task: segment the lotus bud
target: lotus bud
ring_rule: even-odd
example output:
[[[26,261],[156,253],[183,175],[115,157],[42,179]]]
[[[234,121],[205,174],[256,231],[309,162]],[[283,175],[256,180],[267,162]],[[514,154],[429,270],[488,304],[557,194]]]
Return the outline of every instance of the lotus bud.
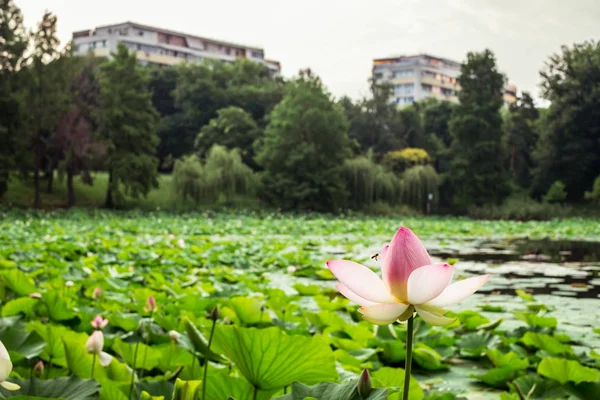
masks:
[[[92,333],[88,339],[86,343],[86,351],[91,354],[98,354],[102,352],[104,342],[104,338],[102,332],[98,330]]]
[[[181,334],[180,333],[174,330],[170,330],[172,331],[169,331],[169,336],[171,341],[176,343],[181,336]]]
[[[215,305],[215,306],[212,311],[210,315],[210,319],[214,321],[217,321],[219,318],[219,310],[218,305]]]
[[[265,308],[265,304],[261,304],[260,309],[261,314],[263,311],[264,313]]]
[[[152,313],[156,311],[157,309],[157,305],[154,296],[149,296],[146,303],[144,307],[144,311],[148,313]]]
[[[286,308],[282,308],[281,311],[281,313],[285,315],[286,312]]]
[[[357,386],[358,392],[360,396],[364,399],[368,398],[372,390],[372,383],[370,375],[367,369],[364,369],[359,379]]]
[[[42,297],[42,295],[38,292],[32,292],[34,293],[30,293],[29,296],[30,298],[41,299]]]
[[[34,367],[34,371],[33,372],[36,377],[42,377],[44,374],[44,364],[41,360],[37,362]]]

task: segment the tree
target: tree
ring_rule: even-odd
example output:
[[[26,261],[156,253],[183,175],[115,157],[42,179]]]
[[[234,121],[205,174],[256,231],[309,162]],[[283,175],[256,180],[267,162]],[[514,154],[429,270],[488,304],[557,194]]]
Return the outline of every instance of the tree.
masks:
[[[552,103],[544,117],[544,130],[535,152],[536,165],[532,191],[534,195],[539,196],[546,192],[552,183],[560,179],[565,185],[569,200],[578,201],[582,199],[586,190],[591,188],[594,180],[600,173],[600,97],[600,42],[591,41],[575,45],[571,48],[563,47],[561,55],[555,55],[551,57],[541,75],[543,79],[543,96]]]
[[[510,193],[509,178],[505,165],[504,150],[502,143],[502,133],[500,109],[503,103],[502,94],[504,83],[504,76],[497,71],[495,57],[489,49],[479,53],[470,51],[467,55],[467,62],[461,66],[461,73],[457,80],[462,89],[458,94],[460,103],[450,122],[450,132],[453,138],[451,167],[448,176],[453,196],[454,205],[463,209],[472,204],[478,206],[490,203],[499,203]]]
[[[452,142],[452,138],[449,131],[449,123],[457,106],[456,104],[449,101],[439,100],[434,97],[429,97],[418,103],[418,108],[420,112],[422,124],[422,129],[425,141],[424,148],[434,159],[434,165],[437,171],[441,173],[447,172],[449,168],[450,147]]]
[[[176,101],[175,96],[175,91],[179,77],[180,66],[170,66],[168,67],[156,67],[152,69],[151,74],[152,78],[149,86],[152,93],[152,102],[161,117],[157,128],[157,134],[160,140],[157,152],[159,162],[160,170],[167,172],[171,170],[172,166],[169,160],[182,157],[182,155],[190,153],[193,148],[194,140],[199,128],[194,126]]]
[[[267,122],[266,118],[276,104],[281,101],[284,89],[284,84],[282,80],[271,76],[268,69],[264,65],[244,59],[240,59],[231,64],[221,62],[183,65],[177,67],[176,87],[173,93],[175,101],[175,107],[181,110],[161,122],[161,130],[165,129],[161,137],[168,138],[166,149],[171,147],[171,143],[176,144],[180,150],[172,152],[173,157],[193,149],[194,139],[198,132],[213,119],[218,117],[218,110],[229,107],[237,107],[247,112],[261,130],[265,127]],[[210,148],[211,144],[205,142],[205,149]],[[245,160],[249,162],[248,157],[244,156]]]
[[[523,92],[522,96],[517,102],[510,105],[506,120],[504,124],[510,155],[509,168],[516,183],[523,188],[529,188],[531,181],[531,174],[534,164],[532,155],[538,139],[536,124],[539,114],[529,93]]]
[[[30,110],[28,124],[29,135],[28,142],[33,151],[34,193],[34,207],[41,208],[41,201],[40,174],[45,162],[54,161],[53,156],[50,160],[46,159],[52,150],[49,146],[50,138],[54,133],[60,117],[68,109],[70,100],[68,74],[66,70],[69,66],[68,59],[71,55],[70,49],[66,48],[61,54],[58,48],[60,43],[56,33],[57,17],[46,11],[33,38],[34,46],[32,60],[28,73],[27,105]],[[53,167],[48,177],[51,183]]]
[[[349,98],[343,97],[339,102],[349,122],[349,138],[355,140],[359,145],[361,153],[365,153],[371,148],[379,158],[385,153],[394,149],[403,147],[407,145],[406,138],[399,111],[396,105],[391,102],[392,88],[389,84],[378,84],[371,80],[371,97],[363,99],[355,103]]]
[[[154,131],[158,118],[158,114],[152,104],[151,94],[148,88],[150,78],[147,70],[137,64],[135,53],[129,53],[126,46],[121,43],[113,59],[100,66],[100,81],[101,104],[97,115],[100,136],[107,149],[106,160],[109,177],[105,206],[110,208],[123,198],[123,192],[136,198],[141,195],[145,196],[151,188],[157,186],[157,167],[158,161],[155,156],[158,139]]]
[[[21,81],[19,75],[22,66],[25,61],[24,55],[28,45],[27,33],[24,27],[22,13],[12,0],[0,0],[0,199],[8,188],[8,183],[12,170],[16,168],[17,136],[22,130],[22,115],[24,108],[20,93],[22,89]]]
[[[286,209],[302,209],[333,210],[344,203],[346,194],[341,173],[342,164],[349,155],[348,123],[340,107],[331,101],[331,97],[324,89],[319,79],[308,71],[302,73],[299,78],[289,83],[283,100],[276,106],[271,115],[270,122],[266,129],[264,141],[258,145],[257,161],[264,169],[263,182],[264,196],[268,202]]]
[[[75,195],[73,183],[73,179],[76,174],[81,173],[85,182],[91,184],[92,180],[89,171],[95,167],[99,167],[105,151],[104,146],[94,136],[97,124],[93,114],[95,109],[99,106],[100,86],[96,78],[96,74],[100,64],[100,59],[96,58],[91,54],[85,57],[75,57],[70,60],[73,64],[70,78],[71,86],[71,104],[69,110],[60,119],[52,143],[51,147],[55,149],[58,159],[61,160],[60,171],[66,172],[67,186],[67,207],[75,205]]]
[[[239,148],[244,164],[255,167],[253,142],[261,136],[260,130],[251,115],[239,107],[232,106],[218,110],[217,114],[217,118],[213,118],[209,123],[202,128],[196,139],[195,147],[200,156],[204,157],[212,146],[216,144],[224,146],[229,149]]]

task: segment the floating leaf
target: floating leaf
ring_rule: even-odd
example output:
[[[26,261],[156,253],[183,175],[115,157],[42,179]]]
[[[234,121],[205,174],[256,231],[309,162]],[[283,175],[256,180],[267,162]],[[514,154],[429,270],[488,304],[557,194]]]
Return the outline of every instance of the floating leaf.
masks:
[[[337,384],[328,382],[324,382],[313,386],[307,386],[297,382],[292,384],[290,394],[276,398],[275,400],[304,400],[308,399],[323,400],[386,400],[388,397],[388,389],[373,389],[367,398],[363,398],[358,394],[357,385],[357,381],[353,381],[345,384]]]
[[[569,360],[561,358],[543,358],[537,369],[538,374],[557,381],[563,384],[570,382],[576,383],[587,382],[598,382],[600,379],[600,372],[597,370],[583,366],[578,362],[574,360]]]
[[[234,326],[218,326],[214,338],[215,347],[232,360],[249,382],[258,388],[268,390],[287,386],[296,381],[309,384],[337,379],[337,373],[333,353],[327,343],[321,337],[288,336],[278,328],[274,327],[265,329],[249,328],[242,328]]]

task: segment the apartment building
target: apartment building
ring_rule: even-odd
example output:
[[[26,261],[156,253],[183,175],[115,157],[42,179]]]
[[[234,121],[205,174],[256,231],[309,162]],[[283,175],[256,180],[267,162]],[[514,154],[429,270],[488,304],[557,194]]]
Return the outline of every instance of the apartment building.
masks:
[[[461,90],[456,80],[460,73],[461,63],[447,59],[424,54],[378,59],[373,60],[373,79],[378,83],[387,82],[393,86],[393,101],[401,107],[429,97],[433,97],[443,100],[458,102],[457,92]],[[511,83],[505,88],[504,99],[505,103],[510,103],[516,101],[517,87]]]
[[[82,55],[92,50],[96,55],[110,57],[110,54],[116,52],[118,43],[122,42],[130,49],[136,52],[138,61],[143,64],[172,65],[182,62],[202,62],[206,60],[217,60],[231,63],[238,58],[245,58],[263,64],[275,75],[280,75],[281,67],[279,62],[266,59],[264,49],[250,46],[216,40],[130,22],[101,26],[94,29],[73,32],[73,42],[76,47],[76,54]]]

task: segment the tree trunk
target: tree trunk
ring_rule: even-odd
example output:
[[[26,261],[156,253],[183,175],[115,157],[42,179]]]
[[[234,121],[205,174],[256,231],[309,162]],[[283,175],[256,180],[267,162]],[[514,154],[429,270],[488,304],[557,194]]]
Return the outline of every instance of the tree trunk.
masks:
[[[512,152],[511,157],[510,168],[514,179],[516,176],[516,145],[514,144],[512,144]]]
[[[41,156],[41,141],[38,135],[35,141],[35,147],[34,151],[35,155],[35,160],[34,181],[34,208],[41,208],[41,199],[40,182]]]
[[[112,194],[113,173],[112,171],[113,170],[109,171],[109,178],[106,196],[105,201],[105,207],[108,208],[114,208],[114,202]]]
[[[46,190],[50,195],[53,191],[54,171],[54,163],[55,162],[51,161],[50,162],[47,173],[47,186]]]
[[[75,196],[73,184],[74,170],[73,163],[69,162],[67,169],[67,207],[69,208],[75,205]]]

